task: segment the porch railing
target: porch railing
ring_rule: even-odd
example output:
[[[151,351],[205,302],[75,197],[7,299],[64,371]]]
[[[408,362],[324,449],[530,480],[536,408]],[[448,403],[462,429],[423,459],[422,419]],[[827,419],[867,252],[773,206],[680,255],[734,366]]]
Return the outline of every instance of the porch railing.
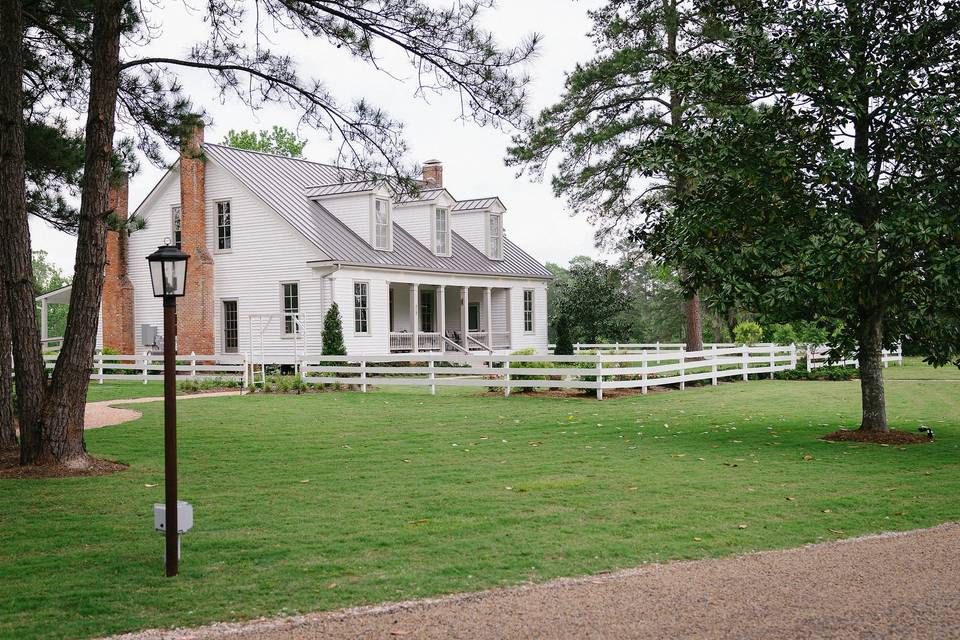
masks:
[[[437,332],[418,333],[418,351],[441,351],[442,349],[443,342],[441,334]]]
[[[391,332],[389,335],[389,348],[391,352],[402,351],[413,351],[413,334],[404,332]]]

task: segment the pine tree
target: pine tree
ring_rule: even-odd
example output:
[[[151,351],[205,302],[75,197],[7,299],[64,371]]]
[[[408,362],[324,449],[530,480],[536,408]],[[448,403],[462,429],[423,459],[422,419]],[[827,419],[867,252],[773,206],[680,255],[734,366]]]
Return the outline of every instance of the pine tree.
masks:
[[[554,355],[573,355],[574,349],[569,330],[567,316],[563,313],[559,313],[555,324],[556,338],[556,343],[554,351]]]
[[[322,355],[346,355],[346,350],[344,342],[341,316],[339,310],[338,306],[335,301],[330,307],[324,318],[324,323],[322,335]]]

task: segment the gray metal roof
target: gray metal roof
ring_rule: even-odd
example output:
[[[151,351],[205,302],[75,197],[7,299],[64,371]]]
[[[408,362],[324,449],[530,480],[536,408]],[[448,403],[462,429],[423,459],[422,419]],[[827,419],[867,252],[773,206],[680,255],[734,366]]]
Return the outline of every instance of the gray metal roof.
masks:
[[[331,184],[319,185],[310,187],[306,190],[304,195],[308,198],[354,193],[374,190],[384,182],[381,180],[362,180]]]
[[[452,207],[452,211],[485,210],[496,203],[503,205],[498,197],[492,197],[488,198],[474,199],[469,200],[459,201]]]
[[[397,224],[393,225],[393,251],[378,251],[344,224],[320,204],[305,195],[308,189],[320,185],[341,184],[344,179],[363,177],[351,170],[294,158],[238,149],[207,143],[202,146],[207,156],[221,165],[334,262],[355,265],[486,275],[519,276],[548,279],[553,276],[544,266],[509,240],[504,237],[504,259],[500,261],[491,260],[458,234],[452,233],[452,256],[438,257]]]
[[[397,204],[408,204],[420,202],[430,202],[434,200],[447,190],[443,188],[429,188],[427,189],[422,189],[416,194],[408,192],[399,194],[396,198]]]

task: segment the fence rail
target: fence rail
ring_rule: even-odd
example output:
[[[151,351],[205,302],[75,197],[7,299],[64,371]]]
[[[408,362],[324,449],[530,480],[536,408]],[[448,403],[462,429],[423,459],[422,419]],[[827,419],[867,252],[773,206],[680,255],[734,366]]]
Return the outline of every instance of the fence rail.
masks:
[[[587,355],[492,355],[460,352],[339,356],[308,355],[294,363],[295,371],[306,384],[337,384],[367,391],[370,385],[428,386],[433,394],[438,386],[489,387],[498,389],[508,396],[512,390],[529,388],[594,390],[601,399],[605,390],[640,389],[644,394],[653,386],[678,386],[682,389],[690,382],[709,381],[716,385],[720,379],[766,375],[797,368],[798,350],[795,345],[712,345],[698,352],[666,347],[658,349],[631,351],[601,351]],[[221,380],[238,382],[245,386],[262,383],[267,378],[265,369],[254,375],[261,359],[243,355],[213,355],[192,353],[177,355],[177,380]],[[102,383],[107,380],[133,380],[146,382],[163,379],[163,354],[115,355],[96,353],[91,368],[91,380]],[[826,347],[806,348],[804,357],[809,370],[832,364],[858,365],[856,360],[831,361]],[[902,349],[883,352],[883,365],[902,364]],[[58,354],[44,355],[48,369],[53,367]]]
[[[676,351],[682,351],[686,349],[686,343],[671,343],[663,342],[641,343],[574,343],[574,353],[590,352],[637,353],[644,351],[661,351],[665,350]],[[737,343],[704,343],[704,348],[711,348],[715,346],[720,348],[741,346]],[[753,346],[775,346],[775,343],[757,343]],[[556,345],[552,343],[547,346],[550,353],[554,351]]]
[[[817,346],[806,349],[806,361],[807,369],[810,370],[827,366],[846,366],[859,367],[859,362],[857,358],[845,357],[838,360],[832,358],[828,348],[824,346]],[[900,366],[903,365],[902,345],[898,345],[897,350],[882,350],[882,361],[885,368],[889,367],[890,363],[894,363]]]
[[[101,384],[107,380],[134,380],[144,382],[163,380],[164,363],[162,354],[115,355],[96,353],[93,360],[90,379]],[[220,380],[238,382],[246,386],[248,379],[248,359],[242,355],[233,356],[200,354],[177,354],[176,366],[177,380]],[[57,359],[58,354],[49,354],[44,356],[46,367],[52,369]]]
[[[357,387],[366,392],[370,385],[428,386],[433,394],[438,386],[495,387],[508,396],[512,389],[526,388],[573,389],[595,390],[598,399],[602,399],[604,390],[639,389],[645,394],[652,386],[678,385],[682,389],[690,382],[710,380],[713,385],[723,378],[738,377],[747,380],[750,375],[767,374],[772,378],[776,372],[796,368],[797,352],[794,345],[786,346],[763,346],[717,347],[694,352],[680,351],[642,352],[638,354],[607,354],[563,356],[549,355],[480,355],[422,354],[411,360],[409,355],[395,354],[379,356],[322,356],[304,362],[300,368],[302,380],[308,384],[334,384]]]

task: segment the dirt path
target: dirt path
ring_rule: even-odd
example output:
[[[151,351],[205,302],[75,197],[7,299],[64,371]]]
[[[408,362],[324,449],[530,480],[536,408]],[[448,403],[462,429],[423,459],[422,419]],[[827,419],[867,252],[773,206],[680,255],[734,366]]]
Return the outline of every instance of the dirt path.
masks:
[[[588,638],[726,638],[747,639],[793,638],[960,638],[960,524],[949,524],[925,530],[867,537],[725,559],[648,565],[618,573],[418,601],[238,624],[222,624],[182,631],[150,631],[119,636],[125,640],[171,640],[227,638],[234,640],[334,640],[352,638],[466,638],[477,640],[500,638],[575,639]]]
[[[86,430],[119,424],[138,419],[143,413],[132,409],[122,408],[116,405],[135,404],[163,401],[164,397],[145,397],[143,398],[107,400],[105,401],[89,402],[85,405],[84,428]],[[211,392],[177,396],[178,401],[209,397],[230,396],[240,396],[239,391],[226,391],[222,392]]]

